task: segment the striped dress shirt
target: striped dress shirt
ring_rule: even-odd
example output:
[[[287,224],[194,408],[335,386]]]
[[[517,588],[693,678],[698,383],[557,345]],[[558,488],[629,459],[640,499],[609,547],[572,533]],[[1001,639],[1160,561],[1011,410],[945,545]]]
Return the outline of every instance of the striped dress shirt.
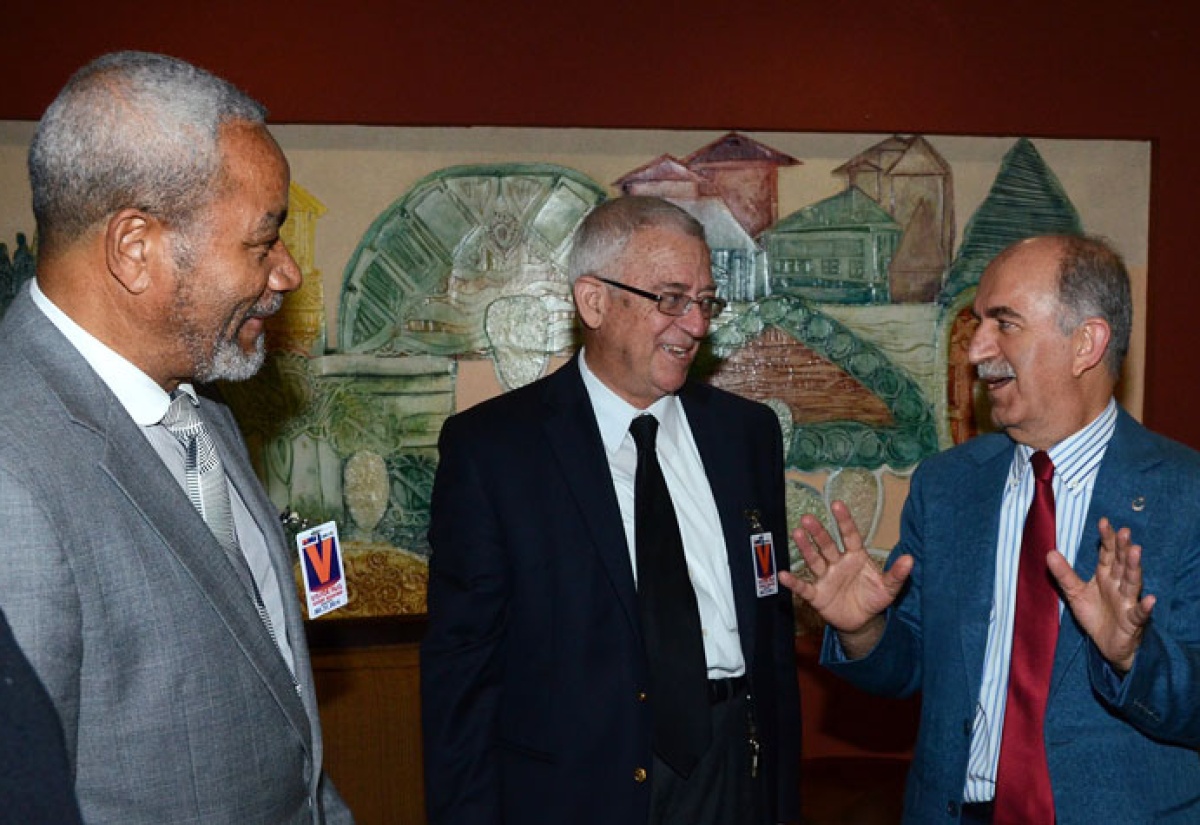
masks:
[[[1018,445],[1013,457],[1003,499],[996,549],[996,572],[980,696],[976,710],[964,796],[965,802],[984,802],[993,800],[1003,726],[1012,643],[1018,566],[1025,519],[1032,500],[1034,483],[1030,460],[1033,450],[1026,445]],[[1086,427],[1047,451],[1055,468],[1053,481],[1056,509],[1056,544],[1068,562],[1074,565],[1100,463],[1114,431],[1117,415],[1116,401],[1111,399],[1104,411]]]

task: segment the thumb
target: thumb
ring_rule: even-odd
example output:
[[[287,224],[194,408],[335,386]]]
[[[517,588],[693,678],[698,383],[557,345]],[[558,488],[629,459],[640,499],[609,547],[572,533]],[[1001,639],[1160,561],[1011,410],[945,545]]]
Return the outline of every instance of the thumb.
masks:
[[[1074,602],[1086,585],[1074,571],[1061,552],[1053,550],[1046,555],[1046,562],[1051,574],[1061,589],[1068,603]]]

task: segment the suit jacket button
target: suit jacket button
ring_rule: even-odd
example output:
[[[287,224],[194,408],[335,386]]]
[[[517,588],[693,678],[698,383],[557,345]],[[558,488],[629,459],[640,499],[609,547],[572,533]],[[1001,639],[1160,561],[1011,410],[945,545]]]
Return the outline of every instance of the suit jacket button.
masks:
[[[950,801],[947,806],[947,814],[952,817],[958,817],[960,814],[960,808],[957,802],[953,801]]]
[[[647,693],[643,691],[639,691],[636,695],[636,698],[639,703],[644,703],[647,699]]]
[[[639,767],[634,770],[633,775],[634,781],[637,783],[641,783],[645,782],[648,776],[646,769]]]

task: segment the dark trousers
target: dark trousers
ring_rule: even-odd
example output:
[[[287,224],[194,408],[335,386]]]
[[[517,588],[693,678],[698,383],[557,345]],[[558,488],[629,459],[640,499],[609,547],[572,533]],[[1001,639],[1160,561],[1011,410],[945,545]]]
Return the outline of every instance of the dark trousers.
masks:
[[[713,739],[708,750],[686,780],[655,756],[652,765],[649,825],[766,825],[768,807],[765,803],[761,764],[758,779],[752,778],[748,729],[749,701],[742,691],[727,700],[711,705]]]

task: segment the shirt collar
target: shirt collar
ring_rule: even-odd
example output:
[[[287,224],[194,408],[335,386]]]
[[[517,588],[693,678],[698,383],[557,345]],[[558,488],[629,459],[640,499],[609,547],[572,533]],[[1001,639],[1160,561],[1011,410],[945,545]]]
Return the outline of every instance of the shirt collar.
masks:
[[[53,303],[39,288],[35,279],[30,280],[30,292],[33,302],[81,355],[109,388],[136,423],[143,427],[157,424],[166,412],[171,398],[157,383],[130,362],[89,333]],[[194,391],[189,385],[187,389],[194,396]]]
[[[1055,473],[1067,489],[1074,490],[1092,474],[1096,471],[1114,432],[1117,415],[1116,399],[1110,398],[1104,410],[1087,426],[1055,445],[1047,451],[1055,469]],[[1014,480],[1022,477],[1030,463],[1030,458],[1034,450],[1026,445],[1017,445],[1017,459],[1013,465]]]
[[[580,349],[578,361],[580,372],[587,392],[592,404],[606,452],[610,458],[618,451],[628,434],[629,425],[636,416],[646,413],[652,414],[660,421],[659,438],[675,439],[680,429],[679,423],[681,412],[677,396],[673,394],[659,399],[644,410],[636,408],[618,395],[600,380],[587,366],[584,349]]]

